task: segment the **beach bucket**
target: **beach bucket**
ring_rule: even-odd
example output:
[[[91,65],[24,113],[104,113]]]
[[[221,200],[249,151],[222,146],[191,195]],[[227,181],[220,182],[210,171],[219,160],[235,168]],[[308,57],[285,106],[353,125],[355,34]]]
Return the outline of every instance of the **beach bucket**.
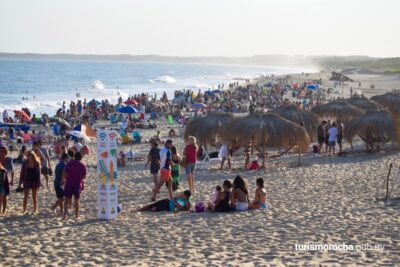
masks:
[[[195,210],[197,213],[204,212],[205,210],[205,206],[203,202],[197,202],[195,205]]]

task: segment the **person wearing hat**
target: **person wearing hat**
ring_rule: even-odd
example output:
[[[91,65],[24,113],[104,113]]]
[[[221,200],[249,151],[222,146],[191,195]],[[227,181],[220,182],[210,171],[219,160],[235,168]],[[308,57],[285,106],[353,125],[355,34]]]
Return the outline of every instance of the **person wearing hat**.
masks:
[[[165,143],[165,146],[161,149],[160,150],[160,180],[157,187],[154,192],[153,194],[152,201],[156,201],[156,197],[160,190],[163,184],[166,183],[168,188],[168,192],[171,200],[173,197],[172,182],[171,167],[174,163],[172,161],[172,151],[171,153],[170,149],[172,146],[172,140],[168,139]]]

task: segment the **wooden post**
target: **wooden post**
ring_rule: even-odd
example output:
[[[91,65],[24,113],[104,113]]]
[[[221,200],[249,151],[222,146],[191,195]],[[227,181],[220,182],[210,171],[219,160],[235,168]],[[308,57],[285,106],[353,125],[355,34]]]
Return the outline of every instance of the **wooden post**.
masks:
[[[298,166],[301,166],[301,151],[299,147],[299,153],[298,162]]]
[[[393,163],[390,163],[390,165],[387,177],[386,186],[386,194],[385,201],[388,200],[389,196],[389,180],[392,167]]]
[[[265,151],[265,146],[263,143],[263,152],[262,163],[262,167],[265,168],[266,168],[265,159],[266,158]]]

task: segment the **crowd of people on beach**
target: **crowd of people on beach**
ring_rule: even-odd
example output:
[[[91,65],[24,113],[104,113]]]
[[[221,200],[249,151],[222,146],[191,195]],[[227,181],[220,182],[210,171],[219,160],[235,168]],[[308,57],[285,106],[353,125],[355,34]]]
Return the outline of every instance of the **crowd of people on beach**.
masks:
[[[99,120],[111,120],[112,123],[121,122],[120,132],[122,137],[130,130],[136,129],[145,120],[144,115],[136,116],[117,114],[117,109],[129,103],[134,106],[139,114],[151,114],[146,126],[156,127],[156,120],[170,115],[174,121],[185,124],[188,119],[184,113],[196,116],[222,111],[252,113],[258,111],[266,111],[287,104],[294,104],[300,109],[309,110],[326,97],[324,92],[307,90],[307,83],[293,84],[290,76],[282,78],[271,77],[271,82],[252,84],[247,79],[244,84],[235,83],[229,84],[229,90],[224,90],[224,86],[219,86],[217,90],[199,91],[188,90],[176,91],[174,99],[170,100],[165,93],[158,99],[145,93],[131,96],[125,101],[120,97],[116,105],[110,104],[108,100],[82,100],[72,101],[68,104],[64,101],[53,118],[43,113],[39,119],[26,108],[22,111],[31,119],[27,121],[18,114],[13,118],[4,110],[3,115],[3,123],[20,122],[32,125],[38,124],[46,127],[51,126],[53,131],[22,130],[12,126],[0,129],[0,206],[3,213],[7,206],[7,197],[10,193],[10,187],[16,182],[13,164],[21,164],[20,177],[16,191],[24,193],[23,204],[23,212],[27,211],[28,196],[32,193],[33,211],[38,212],[38,188],[44,185],[49,189],[49,178],[54,175],[54,189],[57,199],[52,208],[53,212],[59,209],[64,219],[68,217],[68,211],[72,206],[72,197],[74,197],[75,216],[79,217],[79,204],[80,194],[84,187],[84,179],[87,173],[82,159],[91,151],[82,139],[74,138],[74,143],[71,147],[67,130],[72,129],[77,125],[93,125]],[[172,140],[167,140],[162,148],[158,149],[161,139],[159,134],[150,141],[151,147],[146,164],[150,171],[154,186],[151,200],[155,203],[140,209],[153,211],[168,210],[187,210],[191,207],[189,199],[195,194],[195,175],[196,163],[201,154],[202,147],[198,147],[195,137],[190,136],[181,156],[178,148],[173,145]],[[218,185],[212,199],[203,208],[210,211],[224,211],[266,208],[266,192],[262,178],[257,179],[257,187],[254,200],[250,202],[247,183],[243,177],[237,175],[233,182],[226,180],[222,185]],[[335,122],[323,121],[317,130],[319,144],[316,151],[320,153],[324,143],[326,153],[335,154],[335,141],[342,151],[343,124],[339,121]],[[220,169],[226,161],[230,170],[232,147],[223,143],[218,156],[222,159]],[[259,169],[256,163],[250,161],[250,152],[253,148],[251,141],[245,151],[246,158],[245,169]],[[182,189],[180,178],[181,167],[187,175],[188,189],[178,196],[174,195],[178,189]],[[155,202],[164,184],[168,190],[169,199]],[[59,161],[53,170],[49,160],[53,152]],[[19,150],[18,157],[13,159],[7,156],[9,150]],[[284,96],[291,92],[297,100],[293,102]],[[192,108],[195,103],[205,104],[200,108]],[[175,136],[175,132],[169,132],[170,136]],[[196,210],[201,210],[201,202]],[[45,184],[40,181],[43,175]],[[321,82],[316,80],[312,82],[317,84]],[[112,120],[113,115],[116,120]]]
[[[75,142],[73,146],[69,146],[68,140],[64,145],[60,147],[57,154],[55,149],[50,150],[43,145],[41,140],[31,142],[31,149],[27,150],[27,145],[22,146],[17,158],[10,157],[8,148],[2,144],[0,146],[0,213],[5,213],[7,208],[8,196],[10,195],[12,186],[16,184],[15,193],[23,193],[22,213],[26,213],[28,204],[29,197],[31,194],[33,207],[33,213],[38,213],[38,195],[41,187],[49,190],[49,179],[54,176],[54,190],[57,200],[52,207],[53,213],[59,207],[64,219],[68,218],[68,209],[71,207],[72,197],[74,197],[75,216],[79,218],[79,203],[80,195],[84,187],[84,180],[87,174],[85,165],[82,161],[82,157],[89,153],[84,147],[79,140]],[[50,156],[52,152],[56,152],[56,156],[59,160],[53,171],[51,164]],[[14,164],[21,164],[19,178],[20,179],[16,179]]]
[[[138,210],[142,211],[178,211],[190,209],[190,198],[195,192],[195,179],[194,175],[197,161],[198,149],[195,137],[189,136],[183,152],[183,156],[181,156],[171,139],[166,140],[164,148],[158,149],[158,142],[152,142],[145,167],[150,167],[150,171],[154,184],[152,201],[155,202]],[[261,177],[256,180],[257,188],[254,201],[250,203],[249,193],[245,179],[239,175],[234,179],[233,184],[228,180],[224,181],[222,187],[218,185],[210,201],[202,210],[214,211],[244,211],[250,209],[254,209],[267,208],[266,199],[266,191],[264,187],[264,181]],[[186,173],[189,189],[184,191],[183,194],[176,197],[174,193],[180,186],[180,167],[182,167]],[[168,190],[169,198],[161,200],[156,202],[156,197],[165,183]],[[196,211],[200,211],[202,209],[197,206]],[[202,206],[201,201],[197,205]]]

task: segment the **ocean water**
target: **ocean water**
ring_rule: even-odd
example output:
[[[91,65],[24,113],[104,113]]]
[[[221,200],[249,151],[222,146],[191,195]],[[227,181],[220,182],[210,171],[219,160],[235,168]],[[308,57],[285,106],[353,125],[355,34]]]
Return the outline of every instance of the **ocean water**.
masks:
[[[161,63],[146,63],[111,61],[46,60],[34,59],[0,59],[0,111],[5,109],[12,110],[27,107],[35,113],[44,112],[52,114],[62,105],[62,101],[68,101],[87,98],[89,100],[94,98],[98,100],[107,99],[112,103],[116,103],[119,96],[126,98],[130,95],[141,93],[157,94],[157,98],[161,97],[164,90],[171,99],[174,91],[183,89],[206,90],[214,88],[223,83],[227,86],[227,84],[234,81],[238,78],[252,78],[268,74],[283,74],[303,71],[298,69],[277,67],[191,64]]]

